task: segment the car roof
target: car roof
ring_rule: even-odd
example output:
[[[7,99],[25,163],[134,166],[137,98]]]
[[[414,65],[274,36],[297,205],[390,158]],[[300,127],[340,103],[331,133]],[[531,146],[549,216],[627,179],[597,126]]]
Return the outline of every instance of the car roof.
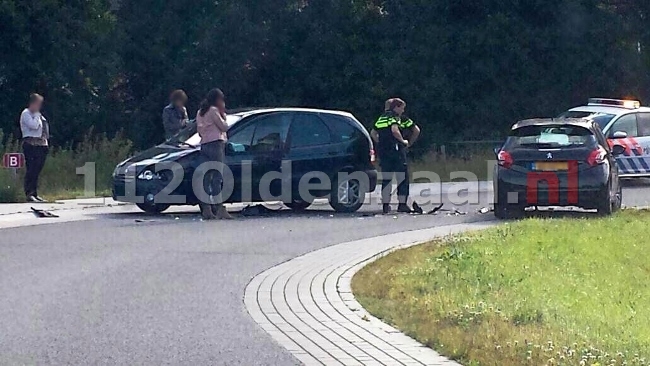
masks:
[[[276,107],[274,108],[242,108],[234,110],[228,112],[243,118],[259,114],[278,112],[297,112],[316,113],[320,113],[333,114],[348,117],[354,118],[354,116],[349,112],[337,110],[317,109],[310,108],[290,107]]]
[[[585,105],[569,109],[569,111],[600,113],[609,114],[617,116],[630,113],[637,112],[650,112],[650,107],[628,108],[616,106],[590,105]]]
[[[587,119],[579,118],[533,118],[519,121],[512,126],[512,131],[523,127],[534,126],[555,126],[559,125],[576,126],[592,129],[595,124],[593,121]]]

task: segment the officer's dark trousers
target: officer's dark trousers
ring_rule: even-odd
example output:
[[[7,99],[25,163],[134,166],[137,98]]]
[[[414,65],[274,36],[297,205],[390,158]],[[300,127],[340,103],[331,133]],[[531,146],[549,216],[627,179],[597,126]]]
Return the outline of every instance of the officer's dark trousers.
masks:
[[[395,177],[398,185],[397,189],[398,201],[401,204],[406,204],[409,196],[409,181],[408,166],[404,159],[397,158],[383,158],[380,162],[382,181],[382,203],[387,204],[391,202],[392,184],[392,179]]]
[[[204,187],[205,191],[210,197],[210,203],[223,203],[223,198],[220,197],[223,181],[223,177],[220,171],[214,169],[225,169],[224,165],[220,167],[214,166],[206,174],[204,180]],[[224,163],[225,159],[225,141],[214,141],[201,145],[201,153],[206,161],[213,163],[215,162],[220,163]]]
[[[24,179],[24,192],[27,197],[38,195],[37,191],[39,178],[41,172],[44,166],[48,152],[48,146],[38,146],[25,142],[23,144],[23,152],[25,157],[26,171]]]

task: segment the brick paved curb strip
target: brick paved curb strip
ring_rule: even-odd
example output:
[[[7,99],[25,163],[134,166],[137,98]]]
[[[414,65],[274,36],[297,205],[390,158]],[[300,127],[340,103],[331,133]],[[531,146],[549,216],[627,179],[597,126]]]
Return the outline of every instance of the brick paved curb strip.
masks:
[[[261,273],[252,279],[246,288],[244,299],[247,310],[254,320],[276,341],[305,365],[458,365],[368,314],[354,298],[350,286],[352,276],[364,266],[390,252],[428,241],[434,238],[465,231],[483,229],[494,224],[490,222],[468,223],[395,234],[345,243],[318,250],[290,260]]]

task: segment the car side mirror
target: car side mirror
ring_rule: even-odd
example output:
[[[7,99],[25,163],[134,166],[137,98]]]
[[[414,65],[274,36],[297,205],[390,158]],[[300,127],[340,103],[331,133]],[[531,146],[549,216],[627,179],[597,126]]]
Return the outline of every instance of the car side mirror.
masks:
[[[615,145],[613,146],[612,147],[612,155],[614,156],[618,156],[624,154],[626,150],[626,148],[620,145]]]
[[[231,155],[232,155],[236,152],[232,143],[228,142],[227,144],[226,142],[226,148],[225,150],[226,154]]]
[[[627,138],[627,133],[622,131],[617,131],[613,133],[612,138],[616,139],[620,139]]]

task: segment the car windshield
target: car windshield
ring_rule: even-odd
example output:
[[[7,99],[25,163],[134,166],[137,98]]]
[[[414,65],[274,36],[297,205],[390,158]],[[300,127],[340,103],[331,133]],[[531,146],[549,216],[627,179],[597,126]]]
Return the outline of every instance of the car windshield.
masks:
[[[200,145],[200,137],[197,132],[196,121],[194,120],[190,120],[185,128],[184,128],[177,134],[164,143],[175,146],[183,146],[194,147]],[[241,117],[236,115],[228,115],[226,121],[229,126],[233,125],[241,119]]]
[[[602,131],[607,125],[616,115],[597,112],[581,111],[567,111],[559,116],[558,118],[582,118],[591,120],[597,123]]]
[[[589,147],[594,146],[597,142],[596,138],[589,129],[580,126],[558,125],[544,125],[542,126],[524,126],[512,131],[508,139],[507,144],[509,148],[514,148],[518,147],[525,148],[560,148]]]

